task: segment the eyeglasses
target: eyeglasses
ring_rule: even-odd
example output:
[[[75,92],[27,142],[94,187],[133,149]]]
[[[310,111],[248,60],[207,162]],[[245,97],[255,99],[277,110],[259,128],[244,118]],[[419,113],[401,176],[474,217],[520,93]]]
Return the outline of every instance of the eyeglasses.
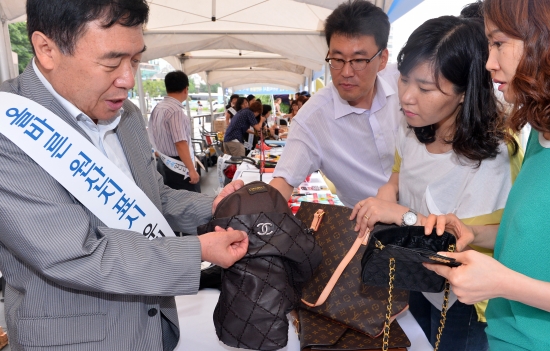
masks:
[[[376,54],[369,59],[358,59],[346,60],[334,58],[329,58],[327,52],[327,56],[324,60],[329,63],[330,67],[334,69],[339,70],[344,68],[345,64],[349,62],[352,69],[356,71],[362,70],[366,68],[368,63],[369,63],[381,53],[383,49],[380,49]]]

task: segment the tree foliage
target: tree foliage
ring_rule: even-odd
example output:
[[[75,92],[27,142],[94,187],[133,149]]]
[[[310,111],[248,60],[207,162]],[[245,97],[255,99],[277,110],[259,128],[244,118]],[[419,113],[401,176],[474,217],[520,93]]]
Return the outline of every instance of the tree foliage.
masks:
[[[163,80],[157,81],[150,80],[146,80],[144,81],[143,82],[143,86],[144,92],[149,94],[150,97],[165,96],[167,95],[166,91],[165,84]]]
[[[18,65],[19,73],[22,73],[32,58],[33,57],[33,53],[31,45],[28,39],[26,22],[16,22],[18,23],[9,24],[9,31],[12,49],[18,56]]]

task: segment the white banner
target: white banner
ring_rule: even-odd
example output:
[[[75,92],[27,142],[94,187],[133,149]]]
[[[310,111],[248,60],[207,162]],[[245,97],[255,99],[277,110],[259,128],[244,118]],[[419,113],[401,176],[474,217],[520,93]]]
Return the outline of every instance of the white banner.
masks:
[[[98,149],[88,140],[54,113],[31,100],[14,94],[0,92],[0,132],[20,148],[53,177],[68,191],[110,228],[130,230],[138,232],[150,239],[175,235],[168,223],[158,209],[136,184],[131,180]]]
[[[177,173],[183,175],[185,179],[189,178],[189,171],[188,169],[183,162],[172,158],[161,153],[161,152],[154,148],[153,153],[157,153],[162,161],[166,166],[168,168],[172,171]]]

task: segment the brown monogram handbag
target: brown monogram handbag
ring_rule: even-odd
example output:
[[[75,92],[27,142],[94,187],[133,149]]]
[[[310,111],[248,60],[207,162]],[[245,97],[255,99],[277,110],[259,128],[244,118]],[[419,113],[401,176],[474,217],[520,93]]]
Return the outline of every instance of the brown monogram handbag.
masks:
[[[354,230],[355,222],[348,220],[352,210],[342,206],[328,205],[303,202],[295,217],[307,225],[311,225],[316,242],[322,247],[323,260],[311,278],[305,285],[302,291],[302,303],[298,312],[301,348],[305,349],[309,347],[313,350],[357,350],[380,349],[382,345],[382,336],[386,315],[389,293],[388,287],[377,287],[364,285],[361,280],[361,259],[366,249],[365,245]],[[391,320],[408,307],[408,291],[393,288],[392,305],[390,315]],[[390,348],[407,347],[411,345],[405,334],[400,334],[398,324],[394,322],[392,326],[392,334],[388,344]]]

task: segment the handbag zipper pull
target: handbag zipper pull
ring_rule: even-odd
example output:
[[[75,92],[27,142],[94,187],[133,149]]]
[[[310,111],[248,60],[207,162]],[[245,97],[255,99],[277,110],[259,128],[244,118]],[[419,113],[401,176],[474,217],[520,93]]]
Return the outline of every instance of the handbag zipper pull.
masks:
[[[311,230],[309,231],[315,232],[317,231],[323,217],[325,213],[324,210],[320,209],[315,212],[313,220],[309,229]]]
[[[380,250],[384,249],[385,246],[378,240],[376,240],[375,244],[377,249],[381,249]]]

